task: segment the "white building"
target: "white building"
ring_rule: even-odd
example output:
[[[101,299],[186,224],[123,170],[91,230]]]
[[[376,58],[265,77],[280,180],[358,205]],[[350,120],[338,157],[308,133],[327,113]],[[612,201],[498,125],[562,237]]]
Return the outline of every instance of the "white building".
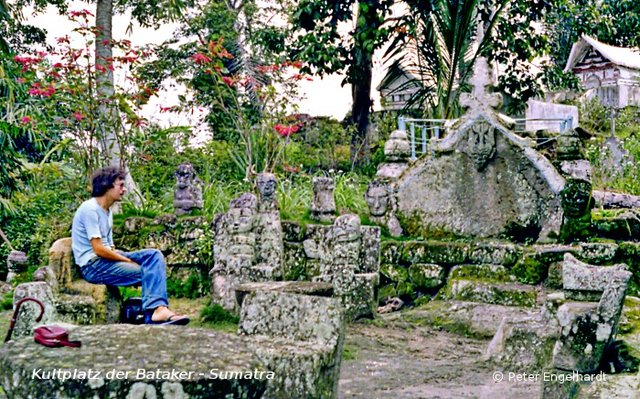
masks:
[[[572,46],[571,52],[565,68],[565,72],[571,71],[579,77],[586,91],[587,98],[598,97],[603,105],[621,108],[629,105],[640,106],[640,50],[638,49],[616,47],[602,43],[590,37],[583,35],[581,39]]]
[[[387,75],[376,88],[380,93],[380,101],[382,110],[387,111],[394,111],[403,109],[406,104],[417,91],[419,91],[420,84],[420,80],[415,76],[410,73],[403,70],[403,75],[390,82]],[[412,108],[418,108],[416,105]]]

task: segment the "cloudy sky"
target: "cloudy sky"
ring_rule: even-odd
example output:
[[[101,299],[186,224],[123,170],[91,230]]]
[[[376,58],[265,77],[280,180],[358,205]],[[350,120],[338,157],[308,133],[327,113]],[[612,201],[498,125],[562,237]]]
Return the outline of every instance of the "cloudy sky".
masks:
[[[342,119],[349,110],[352,103],[350,85],[340,87],[343,76],[333,75],[322,78],[314,77],[312,81],[300,81],[300,88],[303,98],[299,104],[299,112],[306,113],[316,116],[331,116],[337,119]],[[127,28],[132,21],[129,15],[119,15],[113,18],[113,34],[116,39],[130,39],[134,45],[142,45],[152,43],[159,43],[171,37],[175,26],[167,24],[163,26],[158,30],[142,28],[134,23],[132,32],[127,32]],[[69,34],[72,27],[66,16],[59,16],[53,7],[49,7],[48,12],[44,14],[33,16],[26,9],[24,15],[25,19],[35,25],[46,29],[48,33],[48,41],[54,44],[55,38]],[[164,125],[182,124],[186,121],[177,116],[157,115],[159,106],[171,106],[177,103],[177,92],[166,90],[150,101],[143,111],[145,116]],[[380,57],[376,57],[374,68],[373,93],[375,108],[379,108],[379,94],[374,90],[382,78],[382,71]],[[95,14],[95,4],[90,4],[78,1],[71,1],[68,10],[75,10],[86,9]]]

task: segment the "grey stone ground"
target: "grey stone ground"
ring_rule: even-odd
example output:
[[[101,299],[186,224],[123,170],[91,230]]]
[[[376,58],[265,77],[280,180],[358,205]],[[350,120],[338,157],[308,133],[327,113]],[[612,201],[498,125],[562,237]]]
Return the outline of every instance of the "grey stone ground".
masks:
[[[438,330],[430,326],[409,326],[402,323],[386,323],[384,328],[371,324],[353,324],[348,327],[345,345],[349,354],[342,364],[339,388],[339,397],[344,399],[351,398],[384,399],[416,399],[427,398],[431,399],[460,398],[517,399],[538,397],[540,388],[536,382],[505,382],[495,383],[493,379],[494,367],[480,359],[490,341],[482,339],[472,339]]]

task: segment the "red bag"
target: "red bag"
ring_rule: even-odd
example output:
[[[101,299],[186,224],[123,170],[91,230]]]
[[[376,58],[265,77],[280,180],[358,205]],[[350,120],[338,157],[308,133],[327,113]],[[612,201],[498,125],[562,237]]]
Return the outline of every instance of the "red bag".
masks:
[[[81,347],[81,341],[69,341],[68,331],[61,327],[52,325],[50,326],[41,326],[34,329],[34,338],[35,342],[48,347],[60,347],[64,346],[71,347]]]

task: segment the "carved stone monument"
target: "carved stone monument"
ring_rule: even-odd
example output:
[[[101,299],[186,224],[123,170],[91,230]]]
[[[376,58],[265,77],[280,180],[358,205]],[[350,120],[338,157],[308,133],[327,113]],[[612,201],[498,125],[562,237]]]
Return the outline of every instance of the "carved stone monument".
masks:
[[[314,177],[312,181],[313,191],[313,196],[311,204],[311,219],[324,222],[333,222],[335,219],[336,206],[333,194],[335,186],[334,180],[329,177],[319,176],[321,177]]]
[[[384,147],[384,151],[386,162],[379,165],[376,176],[381,179],[388,181],[395,181],[408,166],[408,164],[411,154],[411,145],[405,132],[400,130],[396,130],[391,133],[389,140],[387,140]]]
[[[340,215],[320,242],[315,244],[314,249],[320,260],[319,275],[313,280],[332,283],[335,295],[340,297],[348,318],[353,320],[362,317],[370,317],[375,310],[375,287],[377,283],[378,272],[371,273],[367,270],[361,270],[361,257],[364,243],[361,222],[357,215]],[[309,243],[304,246],[306,251]]]
[[[214,222],[215,237],[214,250],[214,266],[210,272],[212,292],[212,301],[219,304],[226,309],[234,312],[238,311],[235,295],[235,286],[243,282],[252,281],[252,267],[255,262],[256,234],[252,231],[256,222],[258,201],[255,195],[248,193],[244,193],[238,198],[231,201],[229,210],[226,214],[217,216]]]
[[[501,95],[486,92],[490,82],[488,62],[480,57],[476,62],[471,83],[473,91],[462,95],[461,103],[469,109],[451,129],[451,134],[441,140],[431,139],[428,154],[414,162],[402,173],[397,182],[397,215],[404,230],[413,235],[427,237],[433,233],[463,236],[490,237],[505,235],[521,239],[529,237],[543,241],[558,233],[562,222],[562,209],[559,195],[566,182],[548,160],[532,148],[533,142],[518,136],[501,124],[495,110],[501,103]]]
[[[191,164],[186,162],[179,165],[175,173],[176,181],[176,186],[174,194],[174,203],[175,213],[178,215],[186,214],[195,209],[202,209],[203,205],[202,190],[201,182],[196,176],[195,170]]]
[[[262,173],[257,175],[257,186],[259,195],[258,202],[258,213],[255,230],[256,234],[256,263],[255,270],[259,272],[263,280],[272,280],[282,278],[282,269],[284,249],[283,231],[280,219],[279,205],[276,198],[277,181],[275,175],[270,173]]]
[[[387,227],[390,235],[394,237],[398,237],[402,235],[402,229],[399,222],[394,213],[395,207],[393,194],[391,185],[379,179],[375,179],[370,183],[364,196],[369,210],[371,220],[380,225]]]

